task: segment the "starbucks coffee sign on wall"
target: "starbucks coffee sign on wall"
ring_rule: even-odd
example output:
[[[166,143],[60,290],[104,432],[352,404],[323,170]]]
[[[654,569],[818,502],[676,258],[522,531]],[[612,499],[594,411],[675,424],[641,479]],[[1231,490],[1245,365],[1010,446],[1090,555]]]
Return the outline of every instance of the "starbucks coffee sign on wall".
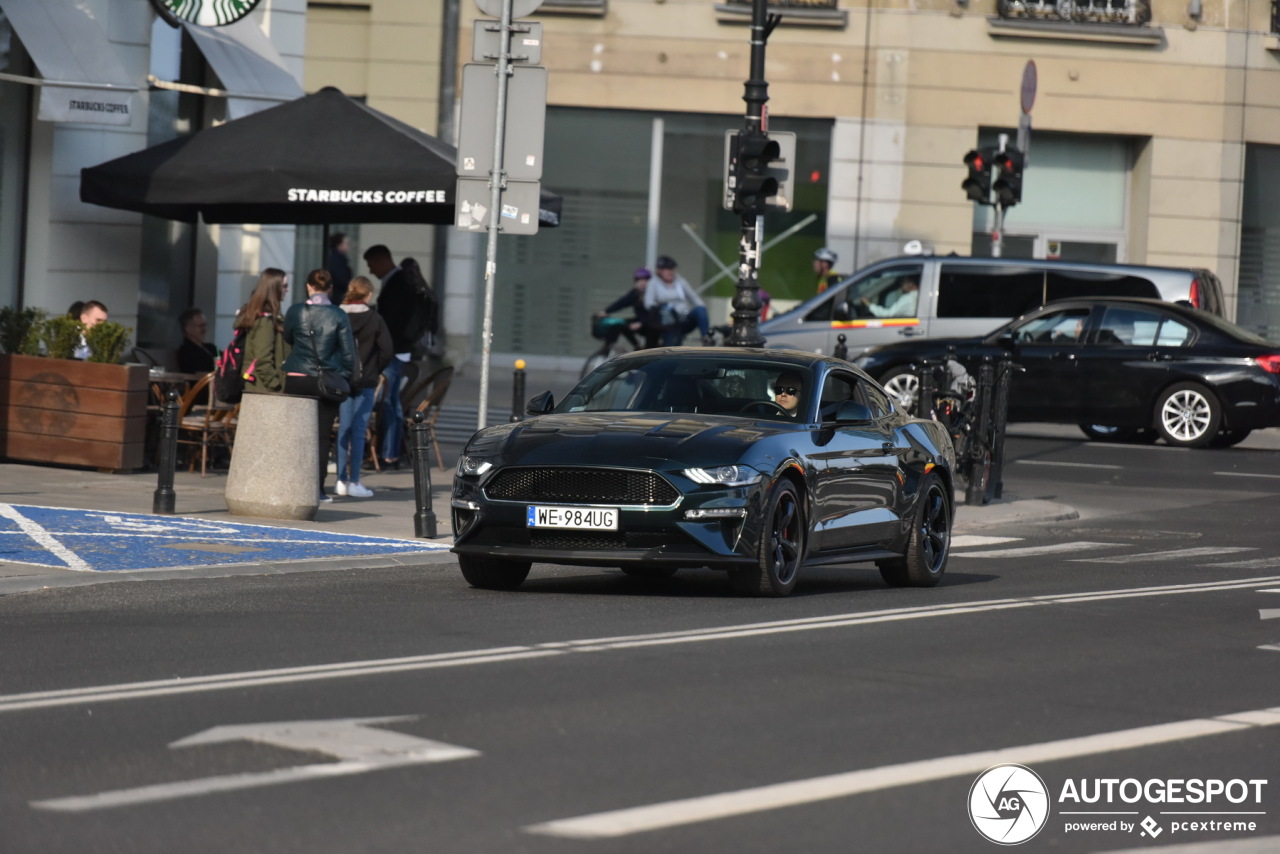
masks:
[[[184,22],[208,27],[230,24],[244,17],[258,5],[261,0],[151,0],[152,4],[162,18],[175,27]]]

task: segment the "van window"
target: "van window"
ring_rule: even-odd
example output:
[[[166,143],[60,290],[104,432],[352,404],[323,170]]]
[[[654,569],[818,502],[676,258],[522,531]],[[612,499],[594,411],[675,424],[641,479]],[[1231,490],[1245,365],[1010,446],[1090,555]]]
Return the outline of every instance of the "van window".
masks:
[[[834,298],[814,307],[805,317],[805,321],[824,320],[848,320],[861,317],[905,316],[915,316],[915,302],[911,301],[910,311],[889,311],[904,294],[904,282],[913,282],[917,288],[921,282],[923,268],[922,264],[906,264],[878,270],[859,279],[837,292]]]
[[[995,266],[955,265],[942,264],[940,276],[936,317],[941,318],[964,318],[975,317],[1010,318],[1019,316],[1043,304],[1044,272],[1029,267],[1010,265]]]
[[[1111,296],[1161,298],[1155,283],[1141,276],[1092,271],[1054,269],[1047,272],[1047,302],[1061,299]]]

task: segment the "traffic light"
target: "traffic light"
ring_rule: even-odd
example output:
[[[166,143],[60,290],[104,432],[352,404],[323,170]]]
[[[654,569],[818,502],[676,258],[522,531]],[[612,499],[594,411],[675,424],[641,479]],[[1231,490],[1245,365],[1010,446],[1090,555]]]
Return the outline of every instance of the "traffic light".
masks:
[[[777,180],[777,191],[766,198],[766,210],[790,212],[793,205],[794,187],[797,161],[796,156],[797,145],[795,132],[775,131],[768,134],[768,140],[777,143],[779,152],[778,157],[767,164],[765,175]],[[724,191],[723,204],[724,210],[737,211],[737,188],[739,184],[738,163],[739,157],[737,139],[740,131],[730,130],[725,132],[723,171]],[[819,180],[821,176],[814,173],[809,180]]]
[[[962,183],[962,187],[966,192],[969,199],[980,204],[990,204],[990,194],[992,186],[992,177],[991,172],[994,150],[990,148],[972,149],[964,156],[964,162],[969,168],[969,175]]]
[[[1007,208],[1017,204],[1021,198],[1025,154],[1015,147],[1009,146],[996,156],[993,162],[999,173],[992,186],[999,204]]]
[[[739,133],[736,138],[736,148],[733,167],[734,187],[733,211],[742,214],[761,214],[765,211],[768,199],[778,194],[779,184],[777,178],[769,173],[769,164],[780,159],[781,153],[779,144],[761,131]]]

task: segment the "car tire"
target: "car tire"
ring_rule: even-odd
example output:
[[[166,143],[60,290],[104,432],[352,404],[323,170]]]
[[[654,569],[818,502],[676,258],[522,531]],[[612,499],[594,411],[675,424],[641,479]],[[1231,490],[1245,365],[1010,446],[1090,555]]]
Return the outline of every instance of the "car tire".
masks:
[[[949,553],[952,525],[952,504],[940,479],[928,474],[922,482],[920,498],[917,505],[906,552],[903,558],[877,563],[883,579],[891,586],[931,587],[937,585],[944,574]]]
[[[919,379],[915,371],[909,366],[903,365],[891,369],[880,377],[879,382],[890,395],[896,405],[909,414],[916,414],[919,391]]]
[[[1252,431],[1251,429],[1228,429],[1222,431],[1210,441],[1209,447],[1216,448],[1225,448],[1237,445],[1250,435]]]
[[[1166,390],[1159,398],[1155,406],[1154,423],[1159,434],[1169,445],[1183,447],[1205,447],[1218,435],[1222,421],[1222,408],[1213,392],[1200,384],[1191,382],[1176,383]]]
[[[788,596],[795,586],[805,551],[807,529],[803,508],[795,487],[784,478],[775,484],[766,503],[766,510],[756,553],[756,561],[752,566],[730,571],[730,582],[734,591],[740,595],[778,597]]]
[[[629,576],[644,579],[653,580],[670,578],[676,574],[678,567],[651,566],[639,565],[641,566],[625,566],[621,567],[622,572]]]
[[[499,559],[484,556],[468,555],[459,555],[458,560],[461,571],[464,577],[471,586],[482,589],[509,590],[519,587],[525,580],[530,572],[531,562]]]

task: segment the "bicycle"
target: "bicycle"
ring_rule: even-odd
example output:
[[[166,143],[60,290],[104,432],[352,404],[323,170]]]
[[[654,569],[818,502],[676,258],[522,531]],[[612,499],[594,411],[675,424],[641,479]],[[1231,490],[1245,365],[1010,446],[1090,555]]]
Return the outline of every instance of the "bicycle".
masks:
[[[603,316],[605,317],[592,317],[591,336],[601,341],[601,346],[586,359],[580,372],[580,379],[613,357],[627,351],[620,340],[631,321],[622,317]]]

